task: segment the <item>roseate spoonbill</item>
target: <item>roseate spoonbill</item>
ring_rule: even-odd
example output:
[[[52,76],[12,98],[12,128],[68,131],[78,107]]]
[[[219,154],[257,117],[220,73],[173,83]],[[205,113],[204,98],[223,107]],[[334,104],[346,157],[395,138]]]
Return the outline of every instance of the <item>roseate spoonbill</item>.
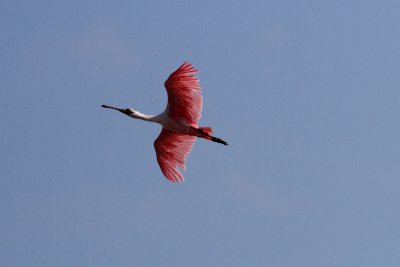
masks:
[[[121,109],[107,105],[102,105],[103,108],[110,108],[121,112],[133,118],[158,123],[163,127],[160,134],[154,143],[157,159],[161,170],[166,178],[173,182],[183,182],[184,178],[177,167],[186,170],[185,161],[194,144],[196,137],[202,138],[226,145],[228,145],[225,141],[212,135],[212,127],[198,127],[198,122],[201,116],[202,106],[202,99],[199,81],[195,76],[198,71],[190,63],[185,62],[174,72],[169,77],[164,84],[166,88],[168,96],[168,101],[166,109],[160,114],[153,116],[143,114],[130,108]]]

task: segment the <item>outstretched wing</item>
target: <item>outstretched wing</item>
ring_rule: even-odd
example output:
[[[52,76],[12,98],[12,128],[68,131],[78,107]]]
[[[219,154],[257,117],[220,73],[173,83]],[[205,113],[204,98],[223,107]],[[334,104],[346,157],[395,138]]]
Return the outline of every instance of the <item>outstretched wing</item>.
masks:
[[[168,101],[167,110],[170,117],[174,119],[183,120],[190,124],[197,126],[199,120],[201,116],[202,106],[201,88],[199,84],[199,79],[195,77],[195,74],[199,72],[189,63],[185,62],[174,72],[169,77],[165,82],[165,86],[168,94]]]
[[[195,136],[184,135],[178,134],[167,129],[163,128],[160,134],[154,143],[155,151],[156,149],[157,160],[161,169],[161,170],[166,178],[173,182],[184,182],[184,177],[176,167],[180,167],[182,170],[186,170],[185,163],[186,157],[190,152],[192,148],[195,141]]]

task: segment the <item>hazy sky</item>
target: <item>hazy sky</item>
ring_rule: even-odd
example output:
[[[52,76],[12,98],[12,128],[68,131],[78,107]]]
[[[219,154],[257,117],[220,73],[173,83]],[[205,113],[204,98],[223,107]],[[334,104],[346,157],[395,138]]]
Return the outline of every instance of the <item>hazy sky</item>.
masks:
[[[33,1],[1,0],[0,5],[0,112],[1,128],[0,151],[0,266],[327,266],[400,266],[400,1],[163,1]],[[156,114],[164,110],[166,104],[165,78],[187,59],[198,69],[204,97],[203,114],[200,125],[213,127],[215,135],[229,142],[229,147],[199,139],[187,161],[184,184],[174,184],[164,178],[157,164],[153,144],[160,131],[160,127],[100,108],[101,104],[131,107],[148,114]]]

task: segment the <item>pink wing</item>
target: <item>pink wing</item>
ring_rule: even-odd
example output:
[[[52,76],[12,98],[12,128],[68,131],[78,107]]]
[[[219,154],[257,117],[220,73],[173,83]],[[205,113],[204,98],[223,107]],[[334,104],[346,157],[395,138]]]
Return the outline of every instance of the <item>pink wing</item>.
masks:
[[[187,156],[190,152],[192,148],[195,141],[196,136],[182,135],[178,134],[167,129],[163,128],[160,134],[153,144],[155,148],[157,156],[157,160],[161,169],[163,173],[166,178],[173,182],[183,182],[184,178],[177,168],[178,167],[186,171],[185,161]]]
[[[189,124],[197,126],[199,120],[201,116],[202,106],[202,101],[201,90],[198,79],[194,76],[198,71],[189,62],[185,62],[174,72],[169,77],[166,81],[165,85],[168,95],[168,103],[167,108],[169,116],[174,119],[183,119]]]

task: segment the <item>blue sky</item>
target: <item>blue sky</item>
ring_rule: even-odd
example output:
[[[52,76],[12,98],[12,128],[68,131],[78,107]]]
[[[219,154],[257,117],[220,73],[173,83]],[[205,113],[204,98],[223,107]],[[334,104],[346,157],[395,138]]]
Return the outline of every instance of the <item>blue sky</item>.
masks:
[[[400,266],[400,141],[400,75],[400,2],[394,1],[87,1],[4,1],[0,2],[1,66],[0,114],[1,124],[0,155],[0,266]],[[153,143],[161,127],[99,108],[101,104],[131,107],[148,114],[157,114],[165,109],[166,95],[163,81],[186,59],[198,69],[204,97],[203,114],[200,125],[213,127],[216,135],[231,143],[228,147],[199,139],[188,159],[185,184],[172,184],[163,177],[156,162]]]

